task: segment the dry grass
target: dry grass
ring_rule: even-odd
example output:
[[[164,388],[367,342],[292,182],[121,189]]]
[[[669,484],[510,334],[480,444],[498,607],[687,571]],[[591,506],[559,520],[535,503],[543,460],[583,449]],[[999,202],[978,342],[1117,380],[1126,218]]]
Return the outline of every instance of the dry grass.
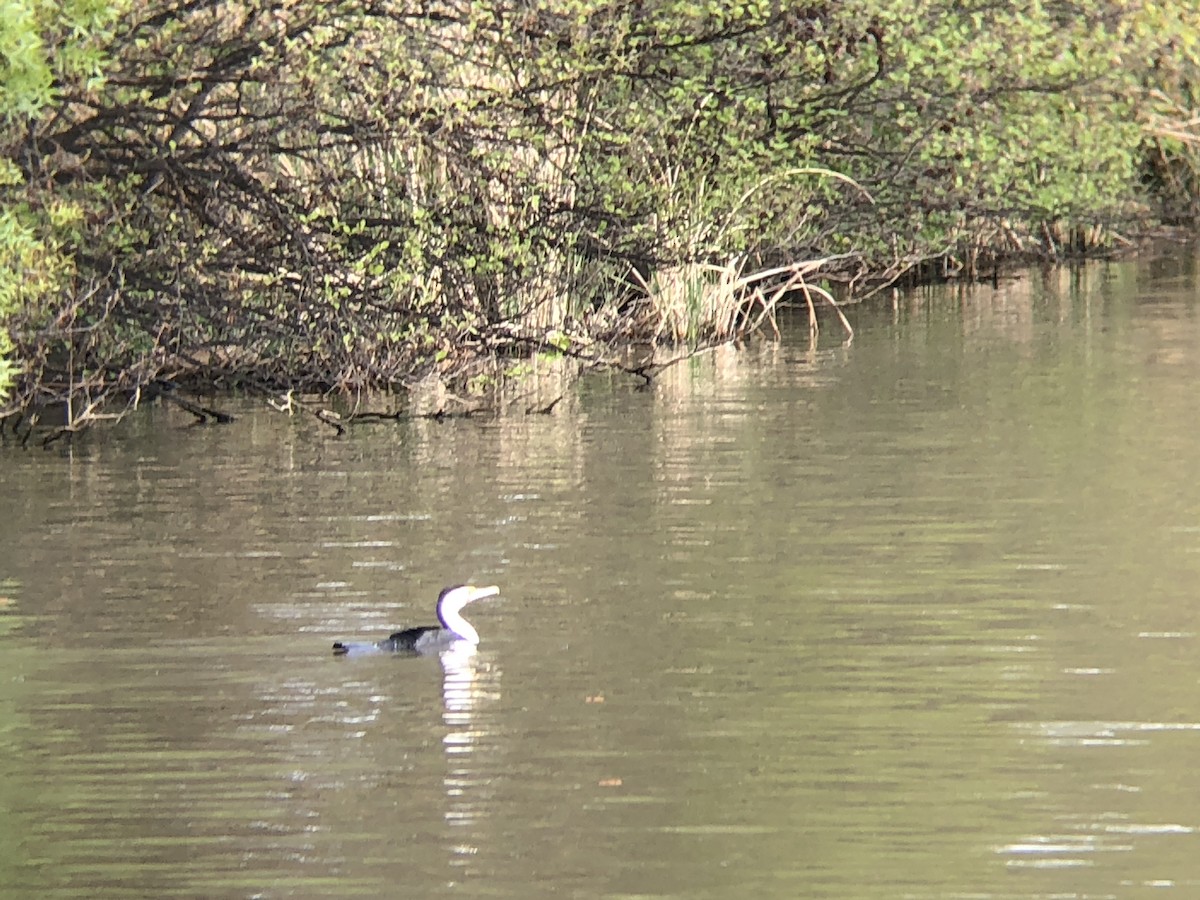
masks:
[[[825,302],[836,312],[849,340],[854,332],[829,291],[811,282],[822,270],[848,257],[830,256],[747,272],[745,254],[723,265],[706,262],[687,262],[657,271],[648,279],[635,270],[633,274],[649,298],[656,317],[653,326],[653,341],[695,346],[706,341],[726,341],[767,328],[778,337],[776,311],[782,300],[802,295],[809,311],[810,328],[815,335],[819,329],[816,308],[818,300]],[[719,254],[721,248],[739,244],[738,235],[754,217],[744,214],[752,199],[765,190],[777,188],[784,182],[815,178],[846,183],[873,204],[872,196],[852,179],[835,171],[818,167],[793,167],[764,176],[723,209],[716,204],[709,184],[702,178],[690,190],[684,189],[685,175],[681,169],[667,167],[659,173],[665,195],[677,204],[676,220],[686,223],[677,237],[677,258],[697,260]],[[705,219],[702,211],[719,209],[718,221]],[[807,222],[802,218],[792,230],[801,231]],[[804,208],[798,202],[792,208]]]
[[[654,341],[694,346],[705,341],[725,341],[751,334],[768,326],[774,337],[780,337],[775,310],[784,299],[798,294],[804,298],[809,314],[810,329],[815,335],[819,330],[816,306],[818,298],[828,304],[837,315],[849,340],[853,339],[853,329],[830,292],[808,280],[824,268],[848,257],[824,257],[743,274],[741,260],[722,266],[696,263],[679,266],[658,272],[647,282],[638,272],[634,273],[649,297],[657,314]]]

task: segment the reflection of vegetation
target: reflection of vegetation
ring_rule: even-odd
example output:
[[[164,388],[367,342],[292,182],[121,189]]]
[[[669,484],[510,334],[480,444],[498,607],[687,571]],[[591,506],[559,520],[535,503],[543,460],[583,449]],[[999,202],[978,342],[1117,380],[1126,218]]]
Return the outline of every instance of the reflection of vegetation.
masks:
[[[130,6],[119,0],[16,1],[0,25],[1,70],[0,249],[0,383],[16,389],[7,409],[28,411],[50,397],[69,400],[68,421],[84,421],[115,396],[137,402],[156,378],[334,390],[402,384],[421,371],[457,374],[480,352],[522,352],[548,332],[699,342],[770,323],[773,299],[806,261],[829,260],[814,277],[892,276],[921,263],[971,270],[998,253],[1092,248],[1113,241],[1112,223],[1150,217],[1155,202],[1175,218],[1195,214],[1200,155],[1193,123],[1200,14],[1190,2],[1134,5],[1105,0],[967,6],[948,0],[860,0],[839,4],[542,2],[294,4],[268,0],[201,6],[170,0]]]
[[[13,614],[14,596],[18,585],[10,579],[0,579],[0,635],[5,635],[15,630],[19,625],[19,618]]]
[[[26,860],[28,836],[25,824],[14,810],[20,808],[19,797],[12,790],[24,792],[27,786],[0,768],[0,884],[19,884],[23,879],[15,877]],[[20,761],[23,757],[14,732],[26,721],[17,710],[14,693],[24,681],[27,674],[28,659],[22,654],[11,650],[0,655],[0,759]],[[21,621],[12,612],[17,585],[10,579],[0,578],[0,636],[4,636],[16,630]]]

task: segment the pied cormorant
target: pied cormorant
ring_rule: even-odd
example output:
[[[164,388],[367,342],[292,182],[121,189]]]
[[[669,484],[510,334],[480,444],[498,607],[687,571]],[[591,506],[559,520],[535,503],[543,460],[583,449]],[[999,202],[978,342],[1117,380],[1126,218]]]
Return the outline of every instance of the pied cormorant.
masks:
[[[437,613],[440,626],[418,626],[393,633],[386,639],[376,642],[334,642],[332,651],[337,655],[366,652],[380,652],[435,653],[448,649],[457,642],[466,642],[471,645],[477,645],[480,639],[476,629],[460,615],[463,607],[476,600],[497,595],[500,591],[497,586],[458,585],[442,589],[437,602]]]

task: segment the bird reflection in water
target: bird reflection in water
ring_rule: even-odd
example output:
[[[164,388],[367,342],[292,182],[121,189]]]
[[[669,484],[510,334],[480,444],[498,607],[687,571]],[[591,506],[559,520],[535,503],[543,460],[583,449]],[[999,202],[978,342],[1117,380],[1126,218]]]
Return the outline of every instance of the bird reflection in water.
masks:
[[[488,687],[497,677],[491,665],[481,659],[476,646],[461,640],[439,654],[443,672],[443,720],[447,729],[443,739],[443,747],[446,758],[446,773],[443,780],[446,802],[444,818],[451,829],[472,829],[451,838],[450,866],[457,869],[471,865],[469,860],[479,852],[474,841],[477,835],[473,827],[486,815],[486,780],[480,771],[480,762],[476,755],[488,734],[479,721],[480,708],[483,703],[498,696],[498,692]]]
[[[438,625],[414,627],[394,633],[384,640],[369,642],[337,641],[333,646],[334,656],[345,657],[386,653],[415,656],[437,656],[443,669],[443,721],[446,728],[443,745],[447,765],[443,783],[446,802],[444,817],[448,825],[455,829],[473,825],[483,816],[485,807],[480,792],[487,787],[474,756],[487,732],[478,723],[480,703],[499,697],[493,686],[499,674],[490,664],[481,660],[477,647],[479,640],[478,632],[462,615],[462,609],[469,603],[499,594],[499,588],[494,586],[455,585],[442,591],[437,602]],[[478,851],[469,833],[462,833],[462,839],[451,840],[451,867],[463,867]]]

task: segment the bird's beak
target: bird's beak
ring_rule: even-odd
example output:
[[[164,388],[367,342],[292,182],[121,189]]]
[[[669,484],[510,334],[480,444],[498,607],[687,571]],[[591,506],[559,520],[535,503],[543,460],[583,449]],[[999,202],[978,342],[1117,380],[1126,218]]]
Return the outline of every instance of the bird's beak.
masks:
[[[471,586],[470,600],[472,601],[497,595],[501,592],[498,586],[493,585],[491,586]]]

